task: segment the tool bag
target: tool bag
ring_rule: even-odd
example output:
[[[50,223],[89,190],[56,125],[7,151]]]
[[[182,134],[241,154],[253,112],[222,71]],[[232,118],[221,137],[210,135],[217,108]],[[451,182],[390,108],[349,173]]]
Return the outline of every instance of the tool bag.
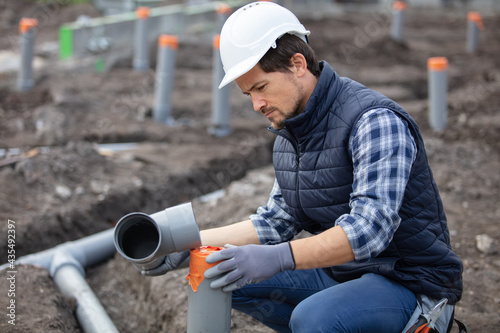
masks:
[[[454,320],[457,324],[459,329],[459,333],[470,333],[466,325],[458,320],[454,318],[454,305],[447,304],[435,324],[435,328],[428,333],[450,333],[453,325]],[[417,297],[417,306],[406,326],[401,333],[408,333],[412,326],[417,323],[421,315],[430,312],[436,305],[440,301],[428,297],[420,293]]]

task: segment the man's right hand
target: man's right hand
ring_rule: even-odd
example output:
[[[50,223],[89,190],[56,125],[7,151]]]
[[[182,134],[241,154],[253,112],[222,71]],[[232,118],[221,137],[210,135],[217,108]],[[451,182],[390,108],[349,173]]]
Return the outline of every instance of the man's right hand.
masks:
[[[158,276],[163,275],[170,271],[175,269],[180,268],[188,267],[190,251],[188,250],[186,251],[173,253],[168,255],[164,258],[164,262],[159,266],[153,269],[149,270],[142,270],[141,273],[145,276]]]

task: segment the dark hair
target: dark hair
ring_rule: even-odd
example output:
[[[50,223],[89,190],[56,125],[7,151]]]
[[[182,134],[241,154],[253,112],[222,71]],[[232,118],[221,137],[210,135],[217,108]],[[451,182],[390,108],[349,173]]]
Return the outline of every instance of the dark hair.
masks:
[[[316,54],[312,48],[298,36],[286,33],[276,41],[277,48],[270,48],[267,52],[261,59],[259,63],[264,72],[286,72],[290,71],[289,67],[291,66],[291,57],[296,53],[301,53],[305,58],[307,62],[307,67],[310,72],[318,78],[320,74],[320,69]]]

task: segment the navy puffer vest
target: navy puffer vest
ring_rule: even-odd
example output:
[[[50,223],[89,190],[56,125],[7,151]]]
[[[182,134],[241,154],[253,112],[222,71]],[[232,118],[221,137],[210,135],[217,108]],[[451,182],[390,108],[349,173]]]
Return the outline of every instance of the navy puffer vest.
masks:
[[[340,78],[326,62],[322,62],[322,72],[317,85],[302,114],[285,122],[285,128],[274,132],[278,134],[274,147],[273,158],[277,181],[281,188],[284,199],[301,228],[316,234],[333,227],[338,217],[350,212],[349,203],[353,180],[352,159],[348,151],[348,142],[353,128],[363,113],[376,108],[389,108],[407,122],[416,143],[418,151],[405,192],[403,203],[399,212],[402,221],[387,249],[377,257],[367,262],[352,262],[327,269],[328,273],[340,282],[356,278],[368,272],[380,274],[398,282],[414,292],[438,299],[446,297],[451,305],[460,299],[462,291],[462,263],[451,248],[445,214],[438,190],[428,163],[423,141],[416,123],[399,105],[381,94],[347,78]]]

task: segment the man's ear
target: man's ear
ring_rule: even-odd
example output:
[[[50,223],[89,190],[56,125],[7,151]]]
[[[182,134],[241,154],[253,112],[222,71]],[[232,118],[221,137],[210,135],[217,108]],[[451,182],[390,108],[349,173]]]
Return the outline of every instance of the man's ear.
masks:
[[[306,74],[307,70],[307,62],[304,56],[300,53],[295,53],[290,59],[291,66],[291,70],[299,76],[297,77],[301,77]]]

